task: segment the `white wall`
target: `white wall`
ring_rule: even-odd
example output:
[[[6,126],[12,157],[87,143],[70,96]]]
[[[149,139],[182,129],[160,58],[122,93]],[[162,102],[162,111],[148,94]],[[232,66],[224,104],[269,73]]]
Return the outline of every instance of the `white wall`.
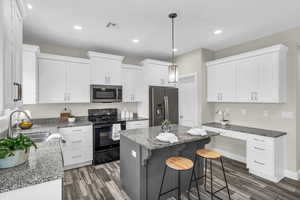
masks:
[[[177,57],[176,58],[176,62],[179,67],[179,76],[182,75],[194,73],[197,73],[198,79],[198,91],[200,91],[198,94],[198,116],[199,124],[201,124],[205,122],[212,121],[214,116],[212,113],[213,109],[213,105],[210,105],[206,103],[206,71],[205,62],[206,62],[212,59],[213,54],[211,51],[203,49],[197,49],[199,50],[192,51],[181,55]]]
[[[71,109],[73,115],[78,116],[87,116],[88,114],[88,109],[95,109],[112,108],[116,108],[120,110],[120,112],[123,108],[127,108],[129,112],[130,111],[133,112],[137,112],[137,104],[135,103],[96,103],[92,104],[67,104],[67,107]],[[30,110],[33,118],[55,118],[60,116],[60,112],[64,109],[65,104],[38,104],[36,105],[24,105],[22,109],[26,109]]]

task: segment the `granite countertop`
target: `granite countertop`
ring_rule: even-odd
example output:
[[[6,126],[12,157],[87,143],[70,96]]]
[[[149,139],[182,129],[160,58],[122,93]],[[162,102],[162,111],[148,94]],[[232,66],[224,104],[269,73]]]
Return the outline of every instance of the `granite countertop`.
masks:
[[[92,125],[92,122],[88,121],[88,117],[84,116],[80,117],[76,117],[76,121],[73,123],[59,121],[61,120],[58,118],[53,118],[37,119],[33,119],[33,123],[36,125],[43,127],[55,127],[59,128],[72,127],[84,126],[88,125]]]
[[[208,132],[208,135],[204,136],[193,136],[188,134],[187,131],[191,128],[189,127],[174,125],[172,125],[172,127],[171,132],[176,134],[176,137],[177,135],[179,141],[174,143],[170,143],[162,142],[158,140],[155,138],[161,131],[161,127],[159,126],[146,128],[144,129],[140,129],[126,130],[121,132],[121,141],[123,136],[124,137],[150,150],[152,150],[164,148],[180,144],[192,142],[201,140],[209,138],[209,137],[219,135],[219,134],[211,132]]]
[[[272,137],[274,138],[279,137],[287,134],[286,133],[286,132],[277,131],[261,129],[249,127],[233,125],[231,124],[225,126],[220,123],[213,122],[209,123],[206,123],[202,125],[214,128],[218,128],[226,130],[242,132],[255,135],[263,136],[268,137]]]
[[[28,162],[16,167],[7,169],[0,169],[0,193],[6,192],[22,188],[33,185],[39,184],[50,181],[62,178],[64,174],[63,169],[63,163],[60,145],[58,138],[47,142],[37,143],[38,149],[31,148],[31,151]]]

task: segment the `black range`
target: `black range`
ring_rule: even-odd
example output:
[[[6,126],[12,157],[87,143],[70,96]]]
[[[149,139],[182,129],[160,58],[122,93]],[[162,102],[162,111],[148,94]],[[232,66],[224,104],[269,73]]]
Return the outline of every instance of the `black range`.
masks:
[[[94,148],[93,157],[93,164],[95,165],[109,162],[119,160],[120,156],[120,144],[119,139],[120,135],[119,130],[126,130],[126,121],[118,120],[118,113],[117,109],[88,109],[88,118],[93,124],[93,150]]]

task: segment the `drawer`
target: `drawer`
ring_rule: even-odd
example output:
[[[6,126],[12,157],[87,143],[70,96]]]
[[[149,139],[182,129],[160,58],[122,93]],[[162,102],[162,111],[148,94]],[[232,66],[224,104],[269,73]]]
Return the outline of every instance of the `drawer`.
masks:
[[[258,144],[260,143],[261,144],[272,144],[274,141],[274,139],[270,137],[267,137],[255,135],[250,135],[249,133],[248,139],[249,141],[254,142]]]
[[[223,130],[216,128],[208,127],[206,126],[201,127],[207,131],[218,133],[219,133]]]
[[[204,126],[203,127],[205,130],[213,132],[218,133],[222,136],[227,137],[233,138],[241,140],[247,140],[247,136],[248,134],[235,131],[233,131],[222,129],[210,127]]]
[[[144,120],[140,121],[134,121],[126,122],[126,128],[127,130],[134,129],[146,128],[149,127],[149,121],[147,120]]]
[[[92,133],[93,131],[92,126],[80,126],[78,127],[74,127],[60,128],[59,131],[61,134],[70,134],[85,133]]]
[[[79,148],[75,149],[63,149],[63,152],[64,166],[74,165],[89,161],[90,161],[93,159],[92,156],[92,148]]]

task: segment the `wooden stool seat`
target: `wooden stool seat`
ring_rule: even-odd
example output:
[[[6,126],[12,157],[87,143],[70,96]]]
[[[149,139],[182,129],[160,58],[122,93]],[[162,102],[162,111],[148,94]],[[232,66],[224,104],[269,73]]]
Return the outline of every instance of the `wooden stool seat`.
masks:
[[[174,169],[175,170],[179,170],[179,171],[192,169],[193,167],[193,161],[189,159],[182,157],[171,157],[166,160],[166,165],[170,168]]]
[[[198,149],[196,152],[197,155],[203,158],[212,159],[219,159],[221,156],[221,154],[215,151],[207,149]]]

